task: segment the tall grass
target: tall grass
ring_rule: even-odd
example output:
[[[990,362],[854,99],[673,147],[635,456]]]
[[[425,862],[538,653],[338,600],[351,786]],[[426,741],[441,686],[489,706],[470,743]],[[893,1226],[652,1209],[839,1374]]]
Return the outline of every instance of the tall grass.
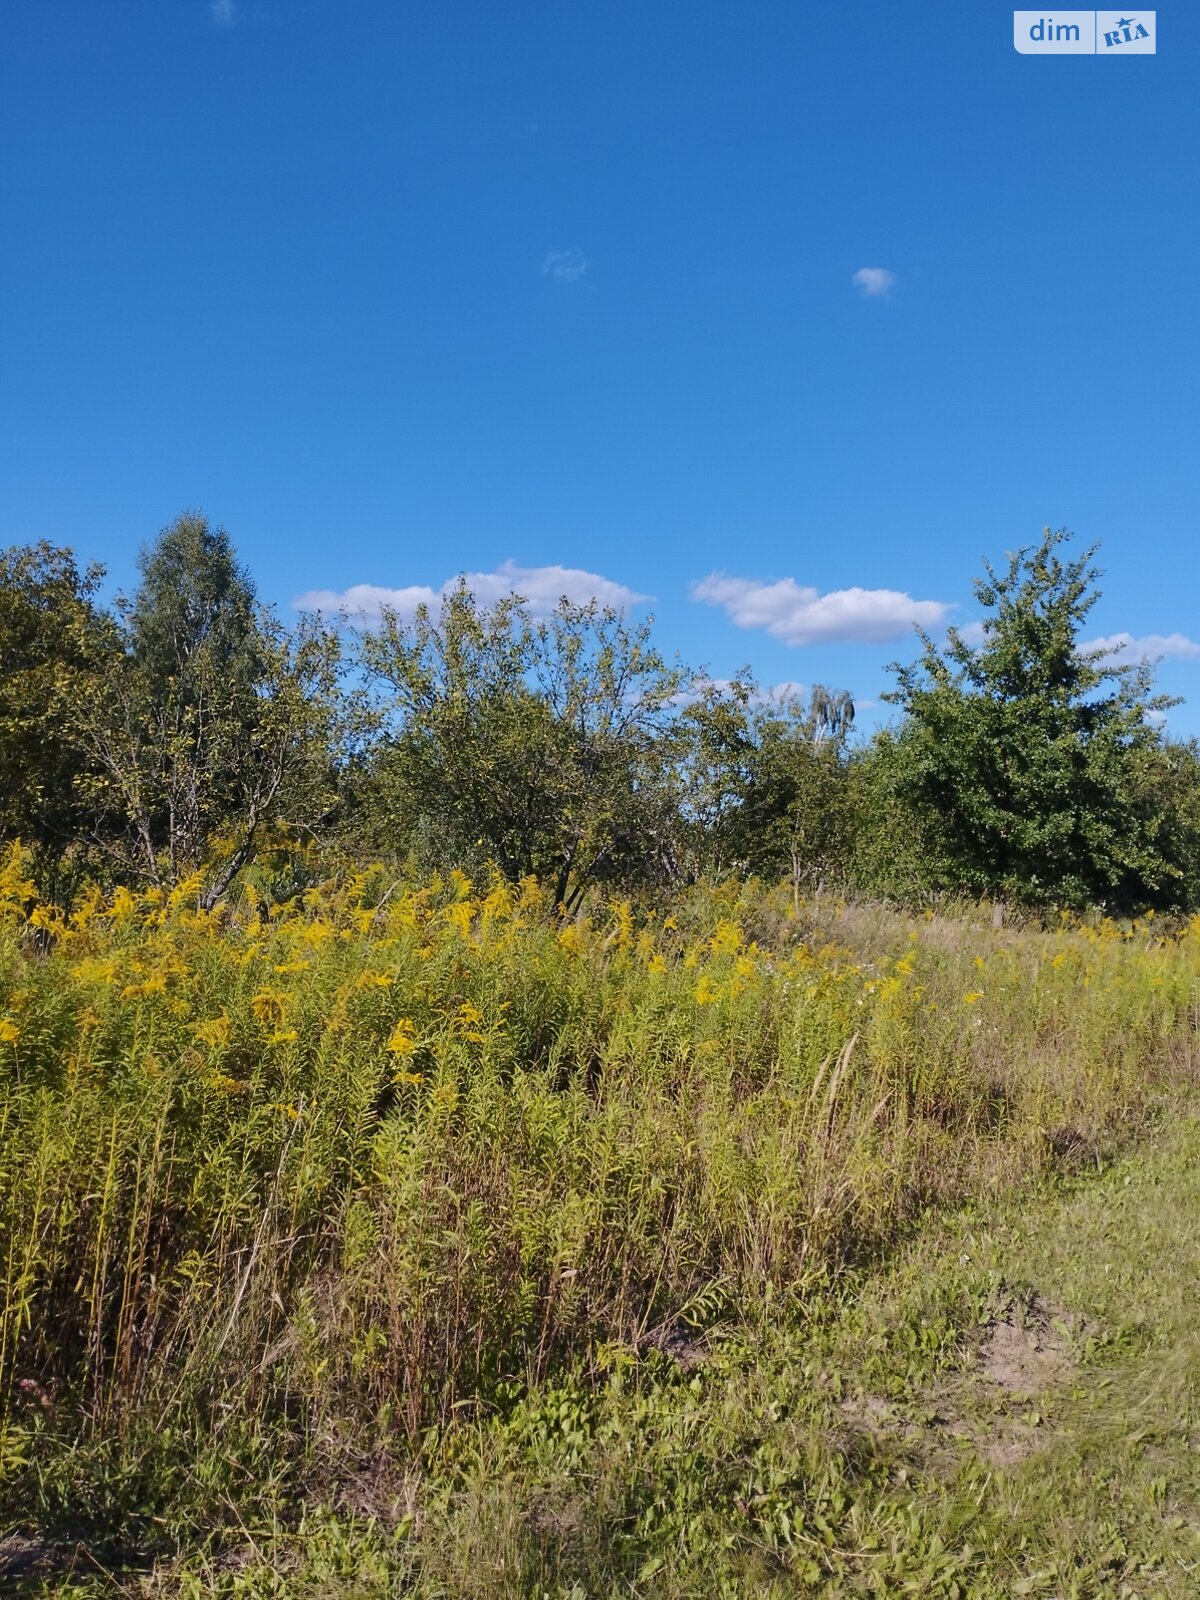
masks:
[[[1191,1071],[1200,930],[1078,925],[1016,933],[854,907],[799,908],[759,886],[699,889],[654,912],[613,901],[578,922],[557,919],[534,883],[404,882],[375,867],[268,905],[250,887],[236,904],[198,912],[196,883],[168,895],[90,894],[69,917],[36,905],[15,851],[0,874],[0,1503],[10,1517],[80,1530],[113,1546],[199,1530],[388,1460],[405,1462],[470,1418],[509,1410],[554,1371],[695,1337],[712,1322],[751,1319],[772,1296],[828,1280],[840,1262],[881,1248],[925,1208],[1029,1180],[1057,1159],[1086,1160]]]

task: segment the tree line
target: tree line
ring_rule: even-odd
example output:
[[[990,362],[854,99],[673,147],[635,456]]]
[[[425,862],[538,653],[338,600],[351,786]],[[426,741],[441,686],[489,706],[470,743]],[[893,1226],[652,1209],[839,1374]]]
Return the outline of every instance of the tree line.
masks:
[[[649,623],[566,599],[546,618],[515,596],[484,607],[463,583],[410,619],[386,609],[376,627],[311,616],[288,628],[261,602],[226,533],[197,514],[181,515],[142,553],[134,596],[101,603],[103,570],[46,541],[0,554],[0,838],[27,846],[43,893],[66,899],[84,878],[165,888],[195,877],[200,903],[215,906],[256,857],[290,839],[349,853],[413,857],[419,865],[537,877],[569,912],[597,885],[639,894],[702,876],[751,875],[790,880],[797,898],[829,888],[918,902],[953,893],[1035,908],[1190,911],[1200,907],[1200,749],[1163,732],[1169,698],[1154,694],[1150,667],[1115,664],[1081,642],[1099,588],[1094,549],[1076,552],[1065,530],[1050,531],[975,583],[984,620],[978,644],[951,627],[942,643],[919,631],[917,660],[893,666],[893,721],[868,739],[855,734],[851,697],[816,686],[805,699],[764,692],[748,670],[723,683],[660,654]]]

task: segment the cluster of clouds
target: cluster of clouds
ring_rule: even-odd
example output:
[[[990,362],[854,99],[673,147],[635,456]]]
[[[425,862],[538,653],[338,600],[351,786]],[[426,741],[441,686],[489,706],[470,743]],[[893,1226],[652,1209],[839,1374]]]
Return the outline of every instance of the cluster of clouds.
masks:
[[[737,627],[762,631],[790,646],[888,642],[902,638],[917,627],[934,632],[948,624],[955,605],[941,600],[917,598],[894,589],[853,587],[822,592],[788,577],[768,582],[714,573],[690,586],[692,600],[721,608]],[[561,565],[524,566],[508,560],[489,572],[465,572],[439,584],[391,587],[360,583],[343,590],[312,590],[292,602],[297,610],[345,616],[366,627],[377,625],[386,611],[409,621],[422,604],[436,613],[444,597],[462,581],[485,607],[511,595],[524,598],[533,617],[547,618],[564,598],[580,606],[594,601],[622,612],[653,598],[595,572]],[[1200,644],[1180,633],[1142,635],[1120,632],[1094,639],[1082,648],[1100,652],[1103,664],[1123,665],[1166,658],[1200,660]],[[985,641],[984,623],[972,620],[958,630],[965,643],[976,649]],[[805,685],[788,681],[761,692],[772,700],[804,695]]]
[[[1083,647],[1085,651],[1100,651],[1102,664],[1117,666],[1129,665],[1171,657],[1183,659],[1200,659],[1200,644],[1177,632],[1168,635],[1152,634],[1136,637],[1127,632],[1119,632],[1114,634],[1097,638]]]
[[[481,604],[489,606],[504,598],[519,594],[528,604],[532,616],[548,617],[563,598],[580,605],[594,601],[621,611],[652,598],[592,572],[560,565],[524,567],[508,560],[491,572],[469,572],[448,579],[437,588],[421,585],[394,588],[360,583],[342,591],[314,590],[299,596],[293,603],[298,610],[334,615],[344,613],[367,626],[378,622],[386,610],[410,620],[422,604],[437,612],[443,598],[463,582]]]
[[[877,642],[898,638],[916,626],[934,628],[945,622],[952,607],[943,601],[915,599],[902,591],[856,587],[820,593],[817,589],[797,584],[791,577],[767,583],[715,573],[691,586],[692,599],[722,607],[736,626],[761,629],[791,646],[844,642]]]
[[[723,608],[736,626],[762,630],[790,645],[885,641],[901,637],[915,625],[933,629],[944,622],[952,607],[943,601],[918,599],[890,589],[852,588],[821,593],[787,578],[768,583],[715,573],[691,586],[692,599]],[[507,561],[491,572],[468,572],[461,575],[469,589],[484,606],[511,595],[522,596],[535,617],[549,616],[563,597],[578,605],[594,601],[621,611],[652,598],[597,573],[559,565],[528,567]],[[360,583],[341,591],[313,590],[296,598],[296,609],[334,615],[343,613],[368,626],[379,621],[386,610],[410,619],[422,605],[436,610],[461,579],[456,575],[435,588],[424,584],[396,588]],[[782,693],[799,686],[783,685]]]
[[[1200,644],[1179,632],[1135,636],[1126,630],[1085,642],[1079,647],[1082,655],[1096,655],[1097,665],[1112,667],[1135,665],[1145,662],[1153,663],[1167,658],[1186,659],[1200,659]],[[957,630],[964,643],[976,649],[984,643],[986,634],[983,622],[974,621]]]

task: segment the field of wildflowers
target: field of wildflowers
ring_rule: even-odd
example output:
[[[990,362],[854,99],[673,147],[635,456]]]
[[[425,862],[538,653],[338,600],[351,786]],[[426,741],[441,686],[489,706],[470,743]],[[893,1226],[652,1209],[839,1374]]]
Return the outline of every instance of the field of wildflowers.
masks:
[[[198,880],[168,893],[88,892],[69,914],[37,903],[18,849],[0,866],[0,1507],[8,1521],[113,1551],[169,1549],[388,1469],[401,1475],[488,1418],[513,1416],[546,1383],[693,1351],[764,1316],[796,1316],[848,1266],[874,1257],[931,1209],[1028,1185],[1057,1164],[1087,1165],[1155,1114],[1192,1075],[1200,928],[1069,922],[1043,930],[993,931],[984,916],[903,916],[880,907],[800,906],[760,885],[703,886],[655,907],[597,902],[578,920],[557,917],[536,884],[473,883],[459,873],[418,883],[382,866],[344,872],[282,899],[253,874],[234,902],[197,911]]]

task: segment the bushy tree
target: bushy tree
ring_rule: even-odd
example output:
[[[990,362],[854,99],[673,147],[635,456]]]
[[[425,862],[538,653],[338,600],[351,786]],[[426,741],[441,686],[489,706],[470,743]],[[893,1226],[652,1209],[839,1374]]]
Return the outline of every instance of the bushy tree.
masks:
[[[33,849],[48,890],[59,865],[84,834],[88,820],[79,782],[86,770],[86,757],[79,741],[74,706],[95,694],[95,686],[118,650],[115,628],[96,598],[104,569],[94,565],[81,571],[71,550],[46,542],[9,549],[0,554],[0,837],[21,839]]]
[[[142,583],[122,619],[120,652],[92,697],[78,708],[78,726],[89,756],[92,806],[103,819],[94,840],[118,873],[158,885],[178,881],[215,856],[220,859],[201,899],[215,904],[274,823],[310,824],[331,805],[338,648],[335,636],[311,622],[291,635],[257,604],[225,532],[211,529],[202,517],[186,514],[169,527],[140,561]]]
[[[802,887],[818,889],[829,876],[844,872],[849,841],[846,790],[846,744],[855,712],[850,694],[815,685],[806,705],[793,695],[779,699],[763,695],[747,671],[727,685],[700,685],[700,693],[683,714],[685,807],[694,858],[702,870],[720,872],[731,870],[790,878],[797,898]]]
[[[149,691],[165,698],[172,690],[186,698],[190,690],[189,680],[211,670],[221,674],[233,688],[244,693],[253,683],[259,662],[255,590],[247,570],[239,564],[227,531],[212,527],[200,513],[183,513],[139,556],[140,583],[129,611],[129,644]]]
[[[1172,702],[1153,693],[1149,667],[1114,665],[1082,644],[1082,628],[1098,596],[1093,547],[1074,557],[1065,553],[1068,532],[1046,530],[1039,544],[1017,551],[1000,574],[989,565],[974,591],[986,614],[977,648],[952,627],[941,650],[922,632],[923,654],[913,665],[893,667],[899,681],[888,699],[902,708],[906,718],[890,746],[893,785],[932,839],[943,887],[1034,905],[1137,907],[1178,898],[1178,874],[1163,847],[1162,820],[1147,780],[1161,752],[1156,715]]]
[[[377,841],[402,850],[423,834],[444,859],[468,862],[491,859],[512,879],[534,875],[547,884],[559,905],[574,907],[590,883],[646,880],[669,870],[674,818],[670,731],[683,673],[667,665],[649,643],[648,625],[628,625],[616,610],[562,601],[551,617],[537,620],[519,597],[507,597],[488,609],[462,585],[447,595],[436,618],[423,606],[411,622],[388,610],[377,630],[362,634],[362,661],[379,694],[381,730],[372,758],[370,783]]]

